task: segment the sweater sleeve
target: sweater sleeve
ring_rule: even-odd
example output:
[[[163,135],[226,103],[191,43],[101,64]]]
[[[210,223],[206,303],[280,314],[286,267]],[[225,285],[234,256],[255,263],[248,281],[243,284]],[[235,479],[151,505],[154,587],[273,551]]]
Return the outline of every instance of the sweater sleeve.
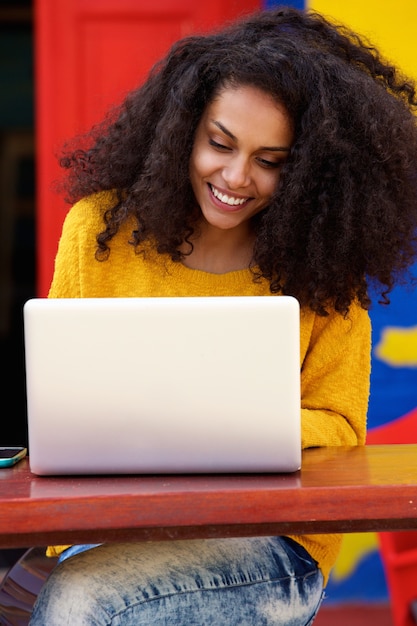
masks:
[[[56,256],[55,260],[54,273],[48,297],[53,298],[76,298],[80,297],[79,270],[79,261],[80,237],[82,232],[85,227],[83,223],[83,216],[79,206],[74,205],[65,218]]]
[[[311,330],[311,336],[302,362],[301,375],[302,403],[302,447],[350,445],[364,444],[366,436],[366,420],[368,405],[370,380],[371,332],[369,314],[355,303],[351,308],[347,319],[339,314],[333,313],[327,317],[315,317]]]

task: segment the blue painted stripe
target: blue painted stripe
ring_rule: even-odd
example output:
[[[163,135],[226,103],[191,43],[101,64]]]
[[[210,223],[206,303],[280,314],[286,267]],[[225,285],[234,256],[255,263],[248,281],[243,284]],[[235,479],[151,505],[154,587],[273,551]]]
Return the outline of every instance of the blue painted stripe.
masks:
[[[305,1],[303,0],[285,0],[287,1],[281,0],[263,0],[263,4],[264,8],[271,8],[276,6],[283,5],[290,6],[299,9],[304,9],[305,7]]]

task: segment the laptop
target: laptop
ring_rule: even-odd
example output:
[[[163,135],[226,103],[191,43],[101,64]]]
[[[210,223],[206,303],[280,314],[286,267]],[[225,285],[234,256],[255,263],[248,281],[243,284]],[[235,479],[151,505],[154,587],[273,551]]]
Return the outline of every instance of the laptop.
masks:
[[[37,475],[295,472],[301,465],[299,302],[291,296],[232,296],[227,297],[97,298],[73,299],[32,298],[24,304],[24,325],[29,457],[31,471]]]

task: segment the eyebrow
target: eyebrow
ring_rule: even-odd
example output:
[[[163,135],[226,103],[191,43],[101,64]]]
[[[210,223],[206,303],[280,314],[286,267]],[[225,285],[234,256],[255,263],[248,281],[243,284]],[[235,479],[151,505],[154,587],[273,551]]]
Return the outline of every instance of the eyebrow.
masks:
[[[236,136],[230,131],[220,122],[213,119],[210,121],[219,128],[223,133],[236,142],[238,141]],[[272,151],[281,152],[290,152],[290,147],[272,146],[260,146],[260,150]]]

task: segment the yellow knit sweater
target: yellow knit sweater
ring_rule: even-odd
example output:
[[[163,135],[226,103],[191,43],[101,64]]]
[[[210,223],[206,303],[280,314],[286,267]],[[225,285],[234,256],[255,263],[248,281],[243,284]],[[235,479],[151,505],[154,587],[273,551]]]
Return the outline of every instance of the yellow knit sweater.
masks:
[[[55,264],[55,270],[49,297],[108,297],[245,295],[258,296],[271,295],[267,281],[254,283],[250,270],[235,271],[220,275],[187,268],[182,264],[173,262],[167,255],[159,255],[150,248],[144,254],[137,254],[128,242],[132,228],[127,225],[110,241],[111,251],[107,261],[95,261],[96,234],[103,230],[102,213],[109,203],[109,194],[98,194],[79,202],[70,210],[66,218]],[[300,354],[302,405],[302,447],[351,445],[364,444],[369,390],[371,330],[368,313],[356,305],[351,308],[348,320],[335,313],[323,318],[308,310],[301,310],[301,349]],[[295,540],[302,544],[318,562],[326,582],[340,548],[341,536],[333,534],[293,536]],[[48,549],[48,555],[57,554],[68,546],[55,546]]]

